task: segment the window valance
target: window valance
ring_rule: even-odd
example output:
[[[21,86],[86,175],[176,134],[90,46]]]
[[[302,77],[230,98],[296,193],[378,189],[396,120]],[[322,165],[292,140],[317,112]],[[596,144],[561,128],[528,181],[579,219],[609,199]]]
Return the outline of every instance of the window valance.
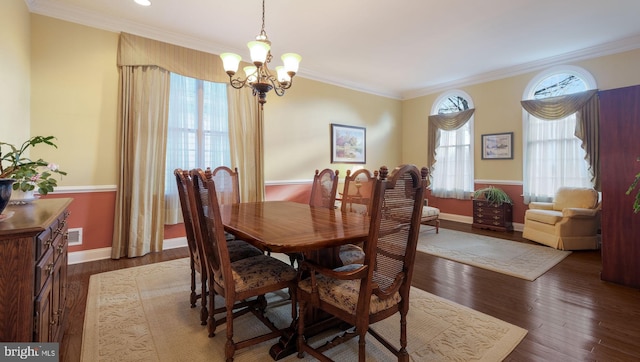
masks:
[[[205,80],[213,82],[224,83],[228,82],[228,76],[224,70],[222,64],[222,60],[217,55],[183,47],[151,39],[146,38],[123,32],[120,34],[117,58],[117,64],[119,67],[124,66],[157,66],[171,72],[194,78]]]
[[[442,114],[432,115],[429,116],[428,135],[428,165],[430,169],[435,164],[435,151],[439,144],[439,134],[438,130],[455,130],[466,124],[474,113],[475,109],[471,108],[460,112]]]

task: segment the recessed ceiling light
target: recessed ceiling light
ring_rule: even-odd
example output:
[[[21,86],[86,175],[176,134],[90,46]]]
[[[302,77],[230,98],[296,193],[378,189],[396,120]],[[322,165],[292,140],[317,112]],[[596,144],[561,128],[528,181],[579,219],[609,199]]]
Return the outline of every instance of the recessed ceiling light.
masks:
[[[149,6],[151,5],[151,1],[149,0],[133,0],[138,4],[144,6]]]

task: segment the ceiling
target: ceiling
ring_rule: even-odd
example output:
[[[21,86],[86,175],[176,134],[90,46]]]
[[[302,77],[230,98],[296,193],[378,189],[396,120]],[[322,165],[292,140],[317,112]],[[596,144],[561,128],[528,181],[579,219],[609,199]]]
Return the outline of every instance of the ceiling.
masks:
[[[640,0],[487,0],[479,1],[457,0],[333,0],[313,1],[291,0],[267,0],[266,4],[265,29],[271,41],[274,58],[271,69],[280,63],[280,55],[287,52],[302,54],[299,76],[397,99],[408,99],[456,87],[497,79],[564,63],[640,48]],[[245,60],[249,59],[246,43],[254,38],[261,30],[262,4],[261,0],[152,0],[151,7],[143,7],[130,0],[24,0],[31,12],[115,32],[126,32],[217,54],[228,51],[240,54]]]

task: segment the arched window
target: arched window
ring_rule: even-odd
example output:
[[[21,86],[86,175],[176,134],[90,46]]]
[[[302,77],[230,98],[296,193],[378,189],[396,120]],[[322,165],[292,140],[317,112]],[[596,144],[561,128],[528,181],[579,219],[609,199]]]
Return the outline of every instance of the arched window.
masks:
[[[435,150],[434,155],[429,157],[432,162],[432,180],[431,187],[433,196],[447,198],[468,199],[473,189],[474,164],[473,145],[473,102],[468,94],[459,90],[453,90],[444,93],[437,98],[433,105],[429,119],[430,136],[428,141],[433,143]]]
[[[534,201],[551,201],[558,188],[562,186],[587,187],[594,186],[591,181],[593,177],[589,169],[586,152],[581,146],[583,141],[576,136],[576,112],[563,118],[548,119],[538,118],[527,111],[523,111],[523,194],[525,204]],[[539,74],[531,80],[523,95],[523,100],[537,100],[580,93],[597,88],[594,78],[582,68],[570,66],[558,66],[550,69]]]

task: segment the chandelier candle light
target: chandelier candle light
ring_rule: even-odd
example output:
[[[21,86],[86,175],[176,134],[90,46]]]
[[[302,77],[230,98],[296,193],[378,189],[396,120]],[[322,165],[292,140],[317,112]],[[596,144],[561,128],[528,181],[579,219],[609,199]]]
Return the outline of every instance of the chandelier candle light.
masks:
[[[266,65],[273,59],[270,50],[271,44],[265,31],[265,1],[263,0],[262,5],[262,25],[261,32],[256,36],[256,40],[248,43],[247,45],[250,51],[251,60],[254,65],[242,68],[245,73],[245,79],[237,78],[233,78],[238,69],[241,58],[239,55],[232,53],[224,53],[220,55],[223,62],[224,69],[229,76],[231,86],[237,89],[244,87],[251,87],[253,91],[253,95],[258,97],[258,101],[262,108],[266,100],[266,95],[272,88],[278,96],[283,96],[286,89],[290,88],[292,84],[292,80],[298,70],[301,59],[300,55],[293,53],[287,53],[281,56],[284,66],[279,66],[275,68],[277,75],[273,76]]]

